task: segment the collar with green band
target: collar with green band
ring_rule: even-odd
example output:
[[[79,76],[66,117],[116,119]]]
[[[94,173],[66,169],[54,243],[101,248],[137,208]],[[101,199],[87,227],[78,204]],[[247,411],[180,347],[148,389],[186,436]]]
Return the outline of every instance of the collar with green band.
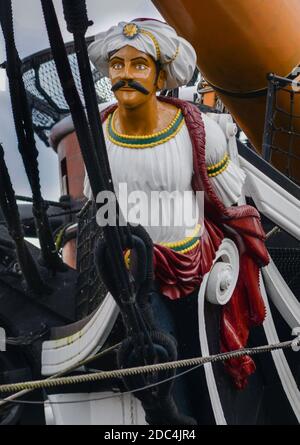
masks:
[[[107,132],[109,140],[115,144],[127,148],[131,148],[140,149],[153,147],[164,143],[175,137],[182,127],[184,123],[184,118],[181,110],[178,110],[177,114],[169,126],[165,129],[159,132],[150,135],[140,136],[134,136],[122,134],[117,132],[114,125],[114,118],[115,112],[108,117],[107,124]]]

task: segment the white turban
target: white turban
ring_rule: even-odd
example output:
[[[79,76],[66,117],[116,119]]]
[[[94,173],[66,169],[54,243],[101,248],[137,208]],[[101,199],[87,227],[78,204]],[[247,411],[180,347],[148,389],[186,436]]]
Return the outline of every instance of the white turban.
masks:
[[[153,57],[155,61],[160,61],[162,68],[166,73],[166,82],[165,89],[173,89],[180,86],[186,85],[192,78],[196,65],[196,54],[194,49],[190,43],[181,37],[179,37],[174,29],[168,25],[157,20],[145,19],[137,19],[129,23],[121,22],[116,26],[111,27],[107,32],[103,32],[96,35],[95,40],[89,47],[89,55],[92,62],[101,74],[108,77],[108,68],[109,54],[113,51],[118,50],[127,45],[129,45]]]

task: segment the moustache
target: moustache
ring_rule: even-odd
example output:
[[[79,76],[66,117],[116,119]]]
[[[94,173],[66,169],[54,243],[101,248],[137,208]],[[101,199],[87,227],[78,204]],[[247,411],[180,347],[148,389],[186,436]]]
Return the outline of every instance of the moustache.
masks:
[[[118,91],[119,89],[125,87],[127,84],[128,86],[128,87],[132,88],[142,93],[142,94],[149,95],[150,93],[148,90],[139,83],[133,80],[129,80],[128,82],[121,80],[112,86],[111,91],[114,92]]]

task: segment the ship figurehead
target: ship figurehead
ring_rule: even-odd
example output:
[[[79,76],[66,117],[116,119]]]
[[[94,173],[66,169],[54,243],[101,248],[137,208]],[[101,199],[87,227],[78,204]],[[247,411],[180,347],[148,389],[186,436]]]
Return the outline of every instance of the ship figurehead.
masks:
[[[204,277],[213,270],[215,278],[216,268],[221,274],[214,282],[219,283],[222,289],[214,289],[215,301],[223,293],[225,275],[226,289],[230,289],[222,303],[221,338],[221,350],[237,349],[246,345],[250,327],[263,322],[265,315],[265,307],[259,290],[258,275],[259,267],[268,263],[269,259],[264,242],[265,236],[261,226],[258,212],[250,206],[237,206],[242,197],[245,173],[230,157],[226,135],[217,122],[201,113],[195,106],[179,99],[157,96],[160,90],[177,88],[187,84],[193,75],[197,63],[195,49],[169,25],[158,20],[136,19],[129,23],[122,22],[97,36],[89,48],[90,59],[101,74],[110,78],[117,103],[102,112],[102,120],[115,188],[126,182],[126,192],[134,193],[141,192],[148,197],[154,192],[176,193],[174,211],[170,210],[167,228],[162,223],[162,217],[158,226],[152,227],[148,204],[140,209],[146,216],[142,223],[154,243],[154,289],[152,297],[173,302],[175,313],[178,302],[196,300]],[[250,357],[227,362],[227,369],[238,388],[246,387],[248,376],[254,372],[256,366]],[[213,267],[217,254],[228,234],[236,248],[230,250],[235,271],[230,264],[222,268],[218,265]],[[188,191],[192,194],[188,208],[180,208],[179,202]],[[88,178],[85,179],[85,195],[92,199]],[[167,199],[152,208],[158,209],[167,207]],[[173,223],[178,220],[178,214],[186,216],[179,226]],[[130,262],[130,251],[126,251],[126,262]],[[254,242],[249,244],[247,237],[249,233]],[[245,298],[250,303],[245,313]],[[197,221],[188,215],[197,213]],[[251,281],[251,287],[244,285],[247,279]],[[126,198],[120,193],[118,197],[120,201]],[[238,248],[240,261],[235,257]],[[128,223],[135,223],[128,217]],[[197,327],[193,327],[196,336]],[[199,199],[199,192],[204,199]]]

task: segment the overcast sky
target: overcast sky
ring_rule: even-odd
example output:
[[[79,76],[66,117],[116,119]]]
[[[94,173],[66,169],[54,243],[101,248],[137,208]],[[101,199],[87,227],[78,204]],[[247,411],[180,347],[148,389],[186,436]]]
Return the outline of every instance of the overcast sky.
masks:
[[[162,18],[150,0],[87,0],[87,4],[89,19],[94,20],[94,26],[90,28],[87,35],[92,35],[104,30],[120,21],[129,21],[137,17]],[[21,58],[25,57],[35,52],[49,47],[41,10],[40,0],[13,0],[15,36],[19,53]],[[9,95],[6,89],[5,72],[0,69],[0,140],[4,147],[6,155],[6,159],[14,187],[17,194],[30,195],[30,190],[17,147],[15,132],[12,120]],[[50,149],[45,147],[37,137],[37,144],[39,151],[40,172],[43,196],[48,199],[58,199],[59,193],[58,160],[56,156]],[[65,42],[72,40],[71,36],[65,28],[61,5],[61,0],[54,0]],[[3,37],[0,30],[0,63],[6,59],[3,46]]]

